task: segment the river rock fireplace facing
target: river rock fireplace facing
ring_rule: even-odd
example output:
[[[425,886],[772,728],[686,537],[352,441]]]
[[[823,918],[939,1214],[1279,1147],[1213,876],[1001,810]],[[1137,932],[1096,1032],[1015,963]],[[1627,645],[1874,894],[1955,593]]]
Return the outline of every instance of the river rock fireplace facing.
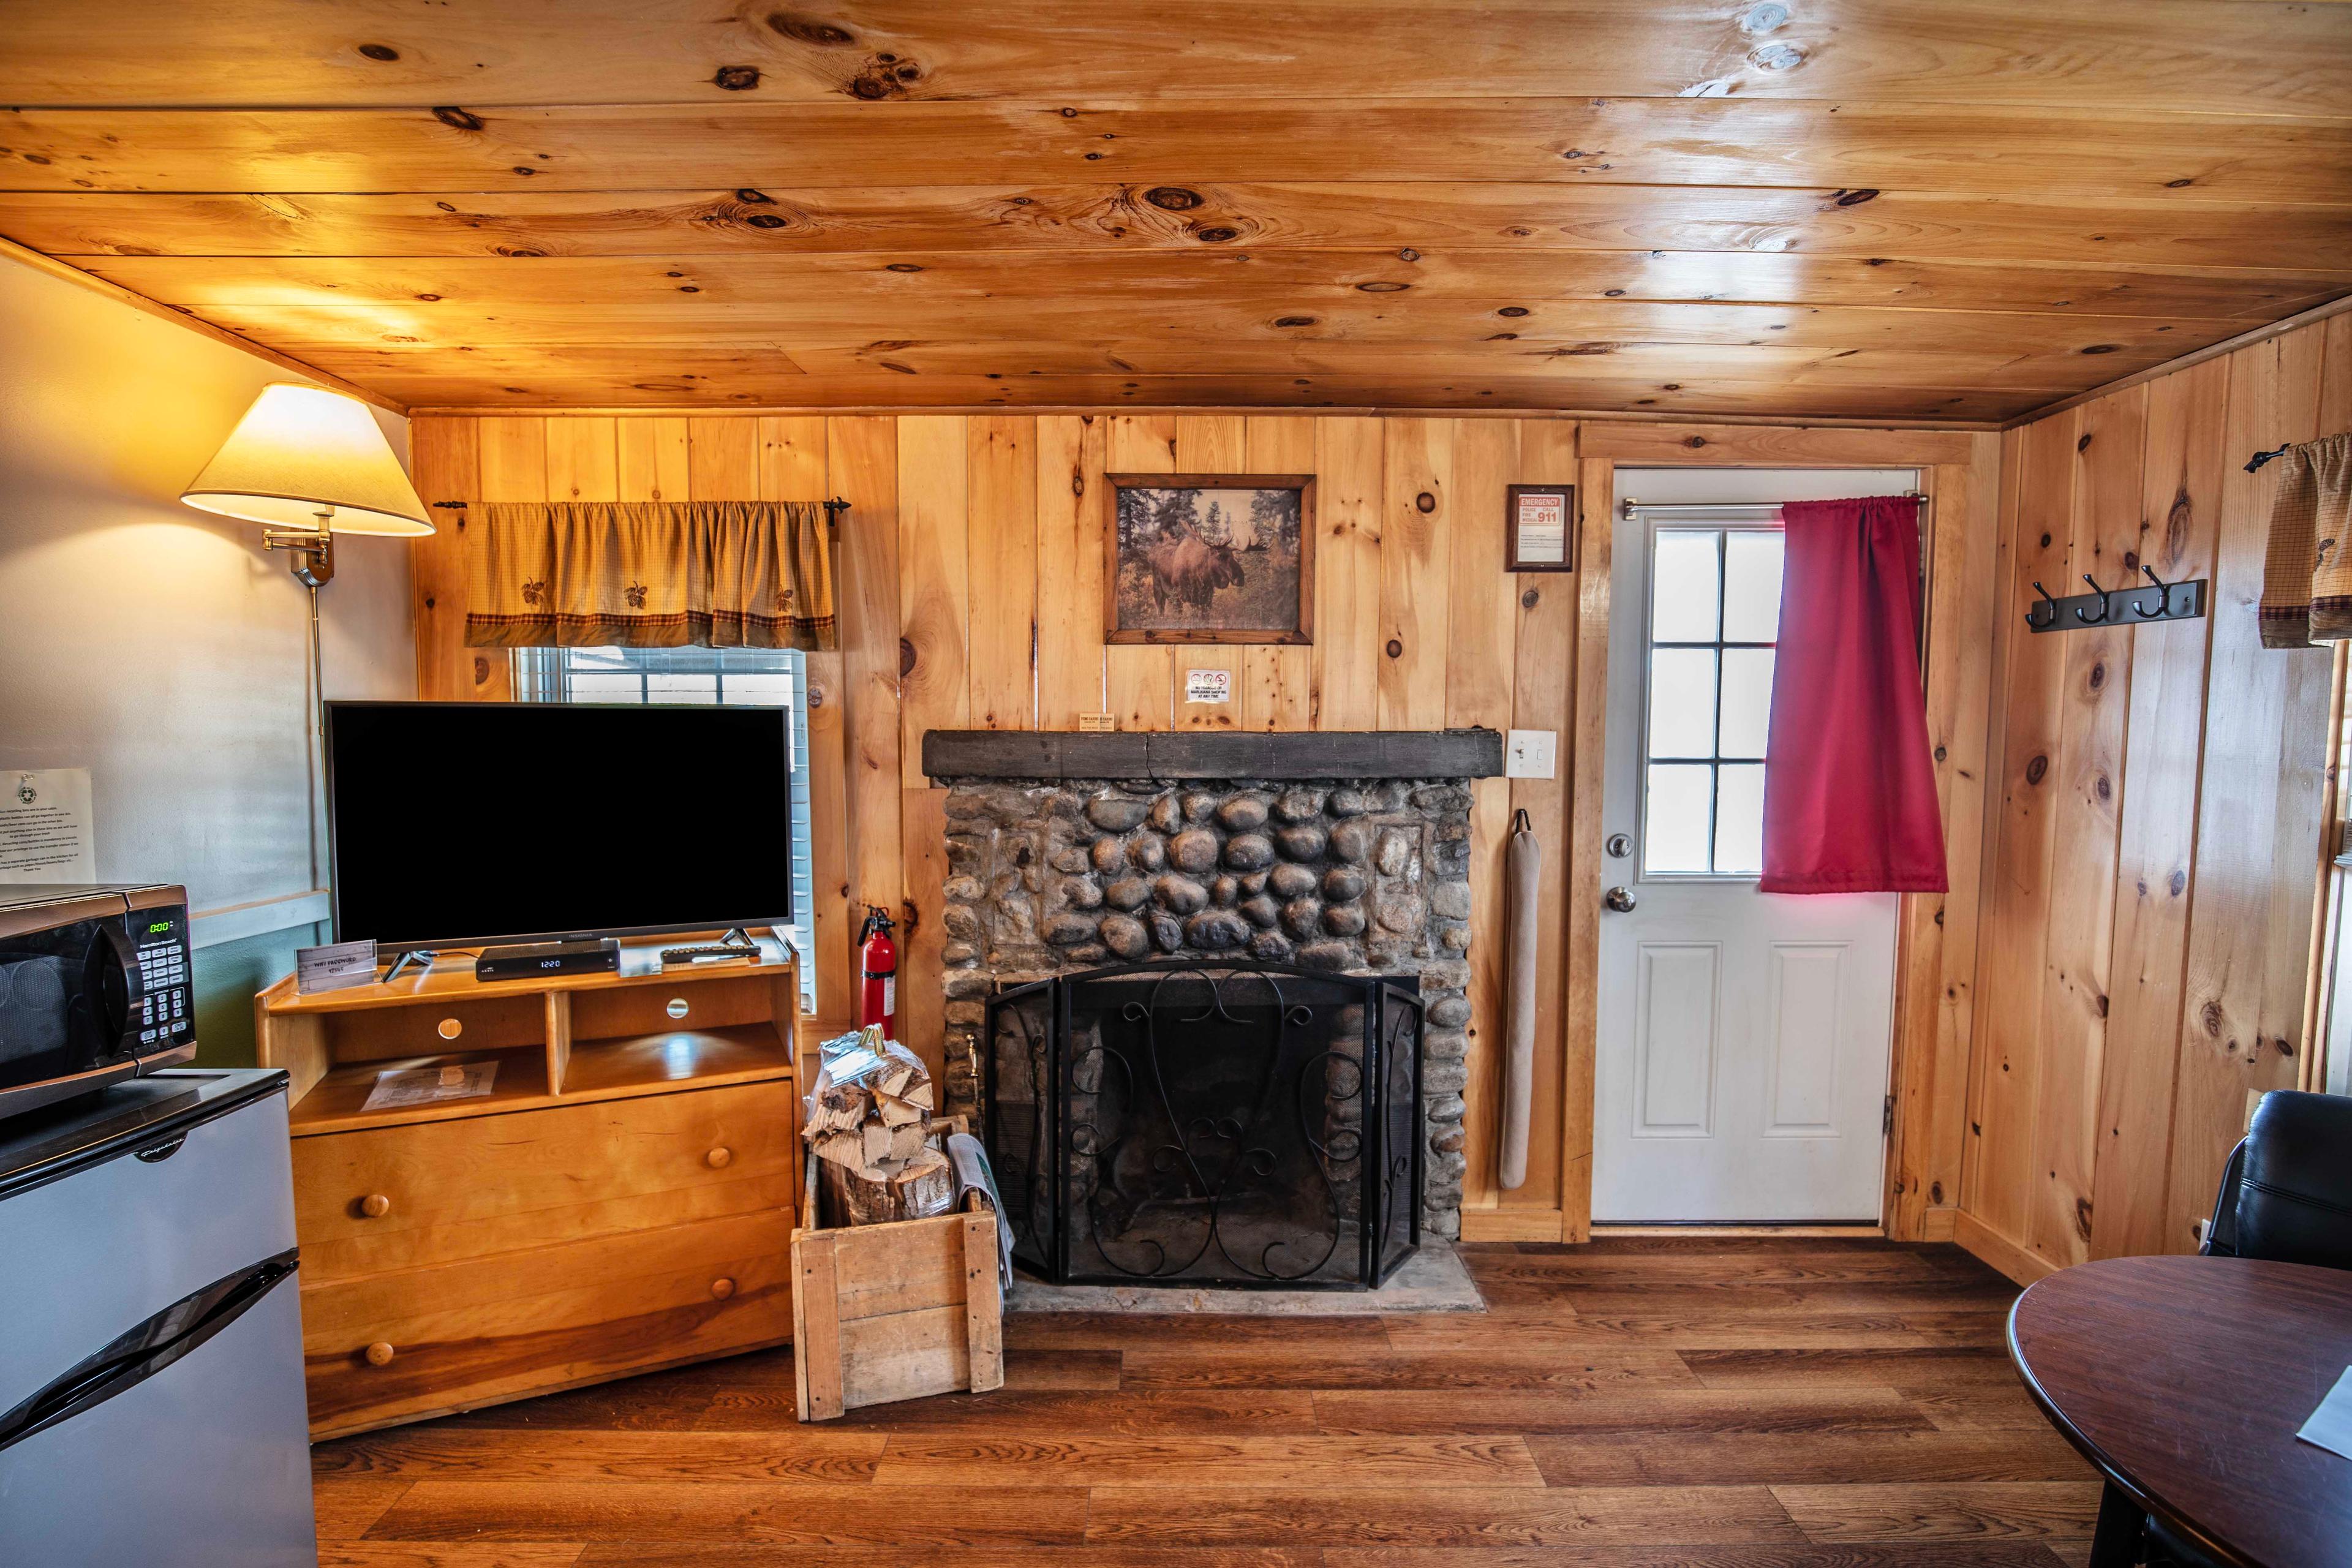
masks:
[[[924,772],[947,789],[943,941],[949,1105],[976,1110],[993,1076],[999,1100],[982,1114],[1009,1205],[1024,1207],[1031,1266],[1053,1279],[1343,1285],[1373,1283],[1426,1233],[1458,1237],[1471,940],[1471,779],[1501,773],[1504,739],[1493,731],[1293,734],[932,731],[923,738]]]

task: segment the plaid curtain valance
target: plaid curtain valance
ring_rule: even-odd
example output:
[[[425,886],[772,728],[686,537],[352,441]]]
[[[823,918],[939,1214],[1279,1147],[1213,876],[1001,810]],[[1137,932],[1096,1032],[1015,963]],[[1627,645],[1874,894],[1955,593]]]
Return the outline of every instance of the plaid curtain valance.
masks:
[[[820,503],[797,501],[478,503],[470,511],[466,642],[470,647],[738,647],[829,650],[837,647],[837,625],[825,518]]]
[[[2265,647],[2299,648],[2352,639],[2352,434],[2341,434],[2285,448],[2276,461],[2279,472],[2269,531],[2260,614],[2260,633]]]

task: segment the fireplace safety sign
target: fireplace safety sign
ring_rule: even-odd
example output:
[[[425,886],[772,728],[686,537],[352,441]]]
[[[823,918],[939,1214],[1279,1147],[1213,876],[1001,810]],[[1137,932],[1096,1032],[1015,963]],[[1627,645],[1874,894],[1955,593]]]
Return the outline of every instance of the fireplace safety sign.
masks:
[[[1186,685],[1186,701],[1196,704],[1224,703],[1231,701],[1231,670],[1193,668],[1187,671]]]

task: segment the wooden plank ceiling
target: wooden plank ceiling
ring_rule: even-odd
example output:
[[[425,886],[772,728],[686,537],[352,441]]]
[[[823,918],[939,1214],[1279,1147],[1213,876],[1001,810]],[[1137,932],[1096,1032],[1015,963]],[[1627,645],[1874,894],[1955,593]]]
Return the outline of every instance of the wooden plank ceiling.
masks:
[[[23,0],[6,6],[0,111],[0,235],[410,405],[1423,405],[1973,421],[2004,419],[2352,291],[2352,5],[2217,0],[1027,0],[1008,6],[898,0]]]

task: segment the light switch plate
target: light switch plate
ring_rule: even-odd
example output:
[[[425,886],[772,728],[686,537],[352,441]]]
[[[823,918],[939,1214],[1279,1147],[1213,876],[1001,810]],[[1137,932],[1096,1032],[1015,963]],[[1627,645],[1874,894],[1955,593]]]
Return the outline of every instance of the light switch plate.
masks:
[[[1557,731],[1539,730],[1511,730],[1507,736],[1506,777],[1550,779],[1555,776]]]

